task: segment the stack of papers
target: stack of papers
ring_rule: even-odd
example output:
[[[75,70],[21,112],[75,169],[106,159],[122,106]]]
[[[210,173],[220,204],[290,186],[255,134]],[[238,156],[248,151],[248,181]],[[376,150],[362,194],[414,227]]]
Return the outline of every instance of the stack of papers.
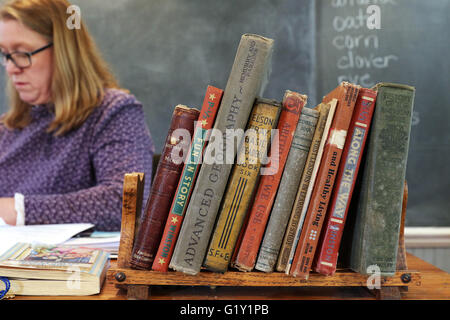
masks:
[[[110,253],[112,258],[117,257],[120,239],[120,232],[107,233],[99,232],[94,232],[88,237],[73,238],[78,234],[94,227],[94,224],[84,223],[78,224],[58,224],[38,225],[14,226],[4,225],[0,226],[0,256],[17,243],[28,243],[35,246],[38,245],[50,246],[61,245],[82,246],[102,249]]]
[[[95,231],[88,237],[78,237],[72,238],[64,242],[64,245],[77,246],[94,248],[98,248],[103,250],[109,253],[111,258],[117,258],[120,240],[120,232],[105,232]]]

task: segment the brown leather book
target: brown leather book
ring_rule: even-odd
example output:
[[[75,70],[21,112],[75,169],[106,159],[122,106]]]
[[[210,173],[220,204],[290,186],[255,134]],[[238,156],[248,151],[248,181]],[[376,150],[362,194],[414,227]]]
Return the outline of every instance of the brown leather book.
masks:
[[[339,86],[323,98],[322,102],[327,103],[335,97],[338,101],[338,105],[324,150],[322,157],[321,163],[308,208],[290,272],[291,275],[305,279],[308,278],[319,238],[323,222],[324,221],[337,173],[348,130],[354,109],[360,86],[346,82],[342,82]]]
[[[208,138],[208,132],[213,126],[214,122],[223,94],[223,90],[209,85],[206,91],[198,121],[194,133],[189,155],[187,156],[185,165],[180,176],[176,192],[173,199],[166,222],[161,240],[152,266],[152,270],[166,272],[172,255],[190,198],[195,185],[197,175],[201,165],[201,161]]]
[[[149,270],[151,267],[160,242],[166,221],[184,164],[183,157],[186,158],[193,133],[195,123],[198,119],[200,111],[194,108],[189,108],[182,105],[177,105],[174,110],[170,126],[160,161],[158,165],[147,202],[145,210],[138,227],[137,237],[134,245],[130,263],[132,268],[139,269]],[[186,145],[185,152],[179,152],[173,147],[177,146],[180,147],[182,143]],[[186,132],[189,132],[189,141],[182,141],[188,136]],[[184,134],[176,129],[185,129]]]

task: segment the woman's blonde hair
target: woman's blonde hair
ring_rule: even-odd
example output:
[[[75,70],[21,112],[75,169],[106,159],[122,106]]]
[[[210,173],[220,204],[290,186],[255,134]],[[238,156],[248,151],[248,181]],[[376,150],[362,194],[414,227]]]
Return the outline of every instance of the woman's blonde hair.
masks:
[[[0,20],[12,19],[20,22],[29,28],[42,35],[53,43],[54,57],[54,67],[51,88],[51,100],[54,105],[55,118],[48,128],[48,132],[54,132],[56,136],[63,134],[81,125],[95,107],[99,105],[104,97],[104,88],[119,88],[118,83],[100,54],[84,23],[81,21],[79,29],[75,28],[69,29],[66,25],[66,21],[69,17],[66,10],[71,4],[65,0],[12,0],[0,7]],[[24,128],[31,122],[30,114],[31,106],[20,99],[17,91],[9,79],[6,90],[10,100],[10,108],[1,121],[9,128]]]

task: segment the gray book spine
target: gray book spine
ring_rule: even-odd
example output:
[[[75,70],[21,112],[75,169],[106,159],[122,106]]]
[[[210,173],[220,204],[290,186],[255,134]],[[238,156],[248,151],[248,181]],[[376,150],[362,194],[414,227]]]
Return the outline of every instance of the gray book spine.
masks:
[[[301,178],[314,134],[316,125],[319,117],[319,111],[308,108],[303,108],[300,117],[289,152],[285,167],[269,220],[260,249],[255,269],[266,272],[273,272],[281,246],[283,238],[292,209],[296,196]]]
[[[223,138],[222,150],[217,151],[217,143],[211,140],[205,150],[205,156],[197,180],[180,232],[169,267],[175,270],[194,275],[199,272],[204,259],[219,208],[240,141],[235,145],[233,153],[230,158],[230,153],[225,152],[230,141],[229,134],[234,135],[233,130],[238,129],[243,130],[246,126],[251,111],[256,97],[261,96],[268,81],[273,45],[273,40],[256,35],[244,34],[241,39],[225,90],[212,133],[218,133],[217,138]],[[214,160],[206,159],[214,154]]]
[[[371,129],[366,148],[366,156],[358,198],[351,251],[350,266],[353,270],[363,274],[370,274],[378,270],[381,276],[390,276],[395,275],[401,218],[403,194],[410,135],[412,111],[415,91],[412,87],[394,84],[383,83],[377,85],[378,93]]]

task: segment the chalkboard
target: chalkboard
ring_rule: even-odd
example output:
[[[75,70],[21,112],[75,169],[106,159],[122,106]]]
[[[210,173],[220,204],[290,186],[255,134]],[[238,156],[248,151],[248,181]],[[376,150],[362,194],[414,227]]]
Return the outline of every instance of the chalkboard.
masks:
[[[123,86],[128,89],[144,104],[147,122],[155,142],[156,152],[161,152],[173,109],[178,103],[199,108],[207,85],[225,87],[241,35],[245,33],[255,33],[274,39],[275,43],[271,76],[263,97],[280,100],[286,89],[308,94],[308,107],[314,107],[326,93],[335,88],[341,79],[369,86],[380,81],[389,81],[409,84],[417,87],[407,174],[409,197],[407,225],[450,225],[449,168],[446,163],[450,156],[449,64],[448,60],[449,42],[446,35],[449,29],[450,0],[331,0],[327,1],[269,0],[170,0],[160,1],[138,0],[73,0],[81,8],[81,14],[102,53]],[[367,8],[369,4],[379,5],[381,29],[368,29],[364,22],[358,28],[357,21],[367,21]],[[0,94],[0,112],[6,111],[6,98]],[[0,70],[0,93],[5,85],[4,70]],[[353,67],[344,64],[349,62],[348,54],[353,55]]]
[[[310,101],[315,101],[313,73],[314,65],[312,48],[314,44],[314,2],[310,0],[299,3],[295,1],[275,1],[271,0],[255,1],[229,0],[225,1],[181,0],[150,1],[145,0],[76,0],[72,2],[80,7],[82,16],[102,53],[123,86],[128,89],[145,105],[147,121],[154,139],[157,152],[161,152],[174,107],[178,104],[183,104],[193,107],[200,107],[208,84],[221,88],[225,87],[241,35],[245,33],[255,33],[274,39],[276,44],[272,61],[272,71],[270,81],[266,88],[264,97],[281,100],[286,89],[308,94]],[[0,102],[0,111],[6,110],[4,97]],[[3,87],[3,78],[0,83]]]
[[[450,29],[450,1],[394,0],[364,1],[350,0],[323,1],[316,9],[317,23],[317,96],[323,96],[342,79],[369,87],[378,82],[397,82],[411,85],[416,88],[415,100],[407,170],[407,180],[409,188],[409,197],[406,220],[406,225],[413,226],[427,225],[442,226],[450,226],[450,167],[448,163],[450,156],[450,71],[448,55],[450,44],[448,33]],[[369,4],[375,4],[379,7],[380,29],[370,29],[375,12],[367,9]]]

